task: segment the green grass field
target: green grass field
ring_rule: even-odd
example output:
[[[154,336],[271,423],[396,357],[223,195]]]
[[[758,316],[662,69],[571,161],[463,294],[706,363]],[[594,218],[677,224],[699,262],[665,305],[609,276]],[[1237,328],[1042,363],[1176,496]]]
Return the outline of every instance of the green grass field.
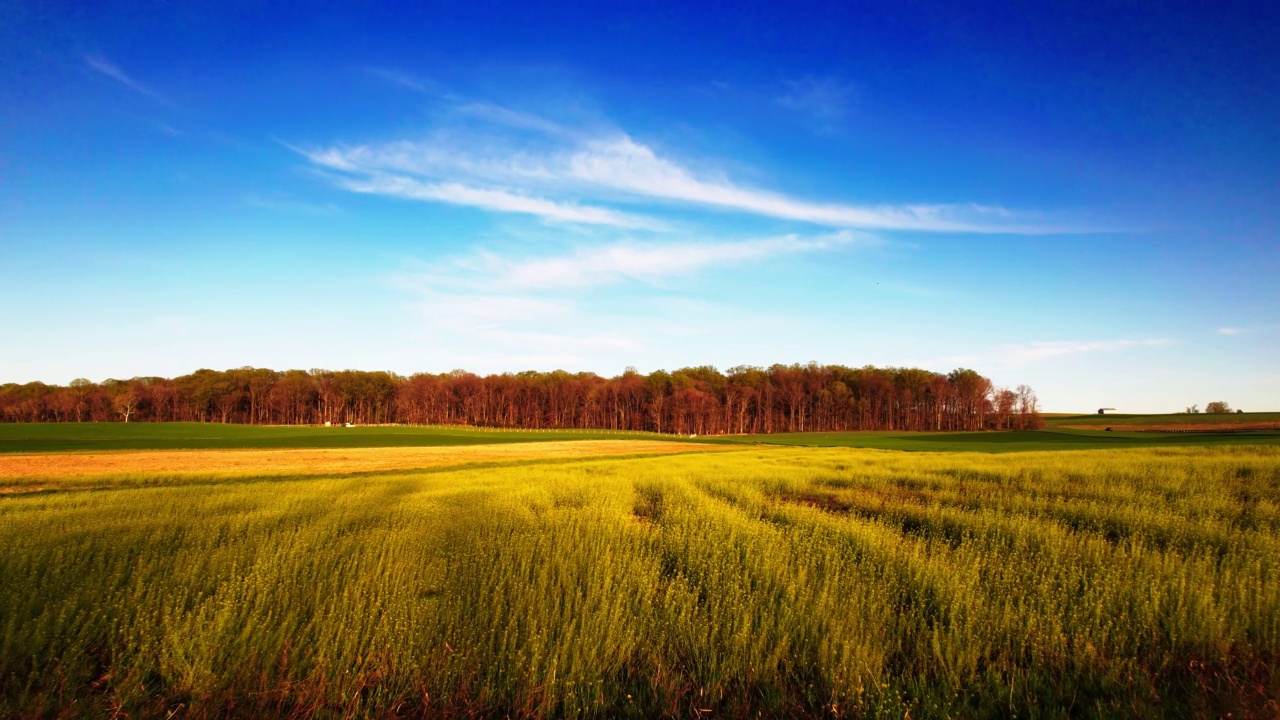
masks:
[[[623,439],[685,439],[653,433],[576,430],[519,431],[457,426],[378,426],[362,427],[266,426],[201,423],[0,423],[0,452],[56,452],[74,450],[242,449],[247,448],[341,448],[447,446],[559,440]]]
[[[0,501],[0,717],[757,717],[960,717],[1275,716],[1280,680],[1280,447],[1157,448],[1046,453],[906,453],[847,448],[750,446],[739,451],[326,477],[306,474],[258,480],[251,470],[217,481],[173,478],[151,487],[99,487],[82,479]]]
[[[1114,414],[1100,415],[1092,414],[1070,415],[1055,414],[1045,416],[1046,426],[1053,427],[1088,425],[1121,427],[1128,425],[1148,426],[1163,425],[1219,424],[1228,425],[1236,425],[1256,423],[1280,423],[1280,412],[1253,412],[1249,413],[1201,414],[1165,414],[1151,415],[1129,414]]]
[[[1179,446],[1280,445],[1280,431],[1266,431],[1231,433],[1140,432],[1077,430],[1061,430],[933,433],[905,432],[779,433],[762,435],[728,436],[723,442],[823,447],[849,447],[912,451],[957,452],[990,452],[995,453],[1037,451],[1109,449]]]
[[[571,430],[523,431],[452,426],[318,427],[183,423],[43,423],[35,424],[0,424],[0,454],[16,452],[58,452],[71,450],[293,448],[350,448],[455,446],[556,440],[641,439],[732,444],[766,444],[853,447],[917,451],[1009,452],[1039,450],[1104,449],[1168,446],[1195,446],[1241,444],[1280,444],[1280,431],[1174,433],[1073,430],[1017,431],[958,433],[884,432],[791,433],[693,438],[652,433]]]

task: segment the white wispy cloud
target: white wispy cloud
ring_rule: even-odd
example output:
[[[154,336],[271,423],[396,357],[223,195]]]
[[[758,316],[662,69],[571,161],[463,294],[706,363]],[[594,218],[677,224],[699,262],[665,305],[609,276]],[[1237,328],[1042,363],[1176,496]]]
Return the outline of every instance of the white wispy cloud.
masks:
[[[565,366],[581,365],[587,357],[611,357],[624,364],[624,358],[704,333],[733,310],[722,307],[690,313],[688,298],[663,298],[662,287],[668,279],[685,278],[717,269],[776,261],[786,256],[833,251],[850,247],[879,245],[880,240],[850,230],[821,235],[805,236],[789,235],[733,241],[691,241],[654,244],[623,241],[537,255],[522,251],[510,256],[486,250],[417,266],[392,278],[392,284],[414,297],[408,306],[423,319],[425,337],[460,348],[482,347],[502,356],[532,353],[531,357],[556,358]],[[610,286],[630,285],[647,299],[639,305],[618,304]]]
[[[788,255],[816,252],[858,245],[866,247],[882,244],[879,239],[849,230],[825,235],[805,237],[794,235],[736,241],[717,241],[666,243],[638,243],[627,241],[592,247],[581,247],[568,254],[546,257],[512,258],[486,252],[455,259],[442,266],[417,274],[412,282],[420,286],[517,291],[559,291],[595,287],[633,281],[654,284],[672,276],[686,276],[715,267],[761,261]]]
[[[163,133],[172,137],[183,137],[186,133],[173,127],[167,123],[161,121],[157,121],[153,124]]]
[[[1035,232],[1044,230],[1009,222],[1016,217],[1006,209],[976,205],[896,205],[858,206],[849,204],[813,202],[737,184],[722,176],[699,177],[682,165],[661,156],[650,147],[624,135],[592,142],[570,155],[563,168],[544,167],[539,174],[565,178],[646,197],[706,206],[833,227],[888,230],[919,230],[957,232]]]
[[[808,77],[787,82],[785,91],[774,99],[777,104],[799,114],[821,132],[833,132],[839,130],[856,104],[857,94],[853,85],[835,77]]]
[[[456,107],[455,110],[458,114],[497,124],[519,129],[530,130],[550,135],[568,135],[573,133],[568,128],[539,116],[514,110],[497,104],[482,102],[467,102]]]
[[[532,351],[536,352],[598,350],[631,350],[639,347],[639,340],[621,332],[588,332],[584,333],[544,332],[510,329],[503,325],[469,325],[459,322],[459,318],[451,318],[438,322],[464,335],[498,345],[519,349],[525,352]]]
[[[441,127],[423,139],[296,148],[313,165],[347,175],[341,186],[350,190],[402,196],[409,187],[417,199],[448,202],[440,188],[453,185],[515,197],[537,198],[540,202],[495,202],[477,206],[496,211],[531,213],[558,220],[637,227],[637,219],[586,204],[655,203],[741,213],[832,228],[950,232],[979,232],[1031,234],[1072,231],[1001,207],[978,204],[860,204],[811,200],[739,183],[717,170],[694,170],[695,163],[682,161],[620,131],[588,132],[571,129],[533,115],[490,104],[470,102],[457,105],[454,112],[486,124],[487,132]],[[563,207],[580,208],[589,212],[562,212]],[[414,183],[425,183],[425,192]]]
[[[1220,335],[1227,336],[1232,336],[1249,335],[1257,333],[1263,333],[1280,330],[1280,324],[1271,324],[1269,325],[1241,326],[1226,326],[1217,328],[1216,332]]]
[[[344,178],[339,181],[339,186],[357,193],[374,194],[420,201],[432,201],[479,208],[498,212],[528,214],[555,221],[605,225],[622,228],[643,229],[661,226],[657,221],[604,208],[557,202],[538,197],[500,189],[489,189],[470,186],[455,182],[427,183],[402,175],[375,174],[360,178]]]
[[[507,293],[474,293],[466,294],[439,292],[432,288],[410,283],[398,283],[422,294],[425,300],[416,306],[429,316],[450,323],[462,322],[467,325],[491,325],[530,320],[541,320],[567,317],[574,311],[573,302],[560,298],[544,298],[518,295]]]
[[[332,203],[315,203],[303,201],[280,195],[273,195],[263,196],[250,193],[242,196],[242,200],[245,205],[256,208],[270,210],[276,210],[316,215],[335,215],[341,213],[341,208]]]
[[[1146,338],[1144,339],[1127,339],[1096,341],[1060,341],[1034,342],[1006,347],[1001,353],[1007,357],[1007,362],[1015,364],[1024,364],[1057,357],[1100,352],[1111,352],[1136,348],[1166,346],[1171,345],[1173,341],[1163,338]]]
[[[603,352],[630,352],[639,347],[641,341],[627,332],[602,328],[600,319],[592,313],[583,313],[576,302],[565,298],[494,291],[458,291],[412,281],[407,283],[398,282],[422,298],[409,308],[422,319],[428,336],[436,343],[453,348],[452,354],[464,355],[482,349],[487,352],[476,356],[471,364],[479,369],[493,364],[496,356],[513,362],[518,358],[528,366],[559,367],[580,365],[590,356]]]
[[[609,284],[630,280],[653,283],[674,275],[687,275],[715,266],[762,260],[778,256],[824,250],[857,242],[875,242],[846,232],[815,238],[803,238],[792,235],[782,237],[734,242],[675,243],[658,245],[622,243],[601,247],[580,249],[573,256],[517,262],[499,261],[497,268],[504,284],[515,287],[533,288],[580,287]]]
[[[421,93],[428,93],[437,91],[434,83],[406,72],[392,68],[368,67],[364,70],[370,75],[382,81],[399,86]]]
[[[1057,358],[1102,352],[1114,352],[1142,348],[1159,347],[1173,345],[1173,340],[1165,338],[1143,338],[1089,341],[1036,341],[1025,343],[1004,345],[985,352],[963,355],[948,356],[912,363],[923,367],[952,365],[1006,368],[1015,368]]]
[[[134,79],[113,63],[102,57],[90,55],[84,58],[86,64],[90,69],[123,85],[128,88],[157,102],[165,105],[169,104],[168,99],[150,87]]]

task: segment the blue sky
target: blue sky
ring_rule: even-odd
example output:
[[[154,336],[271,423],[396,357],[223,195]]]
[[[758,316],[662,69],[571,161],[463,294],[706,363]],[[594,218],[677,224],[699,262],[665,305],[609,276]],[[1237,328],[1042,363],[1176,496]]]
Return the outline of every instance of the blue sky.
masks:
[[[1031,8],[906,1],[874,5],[542,7],[523,2],[278,8],[266,3],[0,4],[0,300],[0,381],[99,379],[243,366],[493,372],[559,368],[596,371],[807,362],[976,368],[1000,385],[1031,384],[1049,411],[1172,411],[1218,399],[1247,410],[1280,409],[1280,172],[1280,54],[1275,53],[1277,5],[1171,3],[1152,15],[1135,3],[1037,3]]]

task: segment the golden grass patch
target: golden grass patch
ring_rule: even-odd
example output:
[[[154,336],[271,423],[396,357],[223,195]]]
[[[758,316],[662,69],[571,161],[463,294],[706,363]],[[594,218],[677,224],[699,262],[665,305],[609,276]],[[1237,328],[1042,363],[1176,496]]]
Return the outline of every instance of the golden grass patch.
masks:
[[[678,453],[733,449],[720,446],[645,440],[595,440],[456,446],[329,449],[129,450],[86,453],[44,453],[0,455],[0,492],[28,492],[37,488],[28,483],[33,480],[51,481],[125,475],[185,476],[302,475],[336,475],[418,469],[513,461],[558,460],[605,456]]]

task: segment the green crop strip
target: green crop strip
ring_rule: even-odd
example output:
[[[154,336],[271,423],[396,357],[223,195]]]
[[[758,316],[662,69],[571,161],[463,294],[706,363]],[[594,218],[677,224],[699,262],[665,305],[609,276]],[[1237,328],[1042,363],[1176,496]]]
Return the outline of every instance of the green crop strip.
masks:
[[[364,427],[264,426],[194,423],[0,423],[0,453],[167,449],[228,449],[425,447],[479,445],[576,440],[648,440],[705,444],[788,445],[871,448],[914,451],[1011,452],[1081,449],[1280,444],[1280,429],[1245,432],[1125,432],[1118,422],[1115,431],[1066,429],[1035,431],[920,432],[865,431],[706,436],[688,436],[628,431],[578,430],[524,430],[446,426],[380,426]]]

